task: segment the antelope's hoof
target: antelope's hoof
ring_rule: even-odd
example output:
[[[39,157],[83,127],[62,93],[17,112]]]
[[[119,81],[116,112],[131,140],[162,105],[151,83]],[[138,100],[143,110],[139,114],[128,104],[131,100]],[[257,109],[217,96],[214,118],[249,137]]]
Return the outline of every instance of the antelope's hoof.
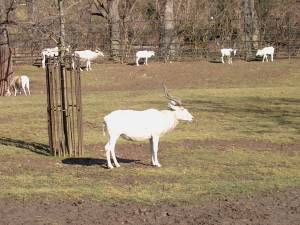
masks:
[[[111,169],[115,168],[111,165],[106,166],[109,168],[107,169]]]
[[[151,165],[153,165],[153,166],[157,167],[161,167],[161,164],[160,163],[156,163]]]

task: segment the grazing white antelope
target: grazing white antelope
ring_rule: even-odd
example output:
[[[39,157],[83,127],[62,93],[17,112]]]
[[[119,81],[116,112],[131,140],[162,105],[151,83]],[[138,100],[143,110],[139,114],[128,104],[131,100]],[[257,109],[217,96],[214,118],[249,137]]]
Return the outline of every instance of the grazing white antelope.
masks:
[[[228,59],[228,64],[232,64],[232,57],[236,55],[237,50],[236,49],[228,48],[224,48],[222,49],[221,50],[221,59],[223,64],[224,62],[224,57],[226,56]]]
[[[6,92],[6,96],[11,96],[11,90],[12,88],[14,92],[14,96],[16,96],[19,91],[21,95],[21,88],[26,96],[27,96],[26,88],[30,96],[29,78],[29,77],[25,75],[20,75],[22,76],[17,76],[13,77]]]
[[[162,167],[158,160],[158,146],[160,137],[164,134],[174,129],[180,120],[187,121],[192,121],[193,117],[188,110],[183,107],[181,100],[170,95],[164,84],[165,95],[170,101],[168,104],[168,110],[147,109],[143,111],[129,110],[117,110],[112,112],[104,117],[104,129],[109,135],[109,140],[105,147],[108,167],[112,169],[111,156],[116,167],[120,167],[115,155],[115,146],[117,141],[120,136],[127,140],[138,141],[149,140],[151,147],[151,155],[152,165],[158,167]]]
[[[138,51],[136,54],[136,65],[139,66],[139,60],[143,58],[145,59],[145,65],[148,65],[148,58],[149,58],[155,55],[155,52],[153,51],[149,51],[146,50],[142,51]]]
[[[270,55],[270,58],[273,63],[274,51],[275,51],[274,47],[266,47],[262,49],[258,49],[257,54],[256,52],[256,56],[264,57],[262,58],[262,62],[264,62],[265,58],[268,63],[268,55]]]
[[[96,58],[100,56],[104,57],[104,55],[102,51],[98,50],[93,51],[89,50],[85,50],[81,51],[75,51],[73,55],[79,57],[80,60],[85,61],[86,61],[86,71],[92,70],[91,65],[91,61],[96,59]],[[72,66],[74,70],[75,68],[74,61],[73,59]],[[82,71],[81,67],[80,70]]]
[[[42,67],[45,68],[46,66],[45,67],[46,56],[49,57],[57,57],[59,55],[59,51],[58,47],[53,47],[55,48],[47,48],[43,49],[41,55],[42,53]],[[67,53],[68,51],[69,53],[70,47],[69,45],[66,49]]]

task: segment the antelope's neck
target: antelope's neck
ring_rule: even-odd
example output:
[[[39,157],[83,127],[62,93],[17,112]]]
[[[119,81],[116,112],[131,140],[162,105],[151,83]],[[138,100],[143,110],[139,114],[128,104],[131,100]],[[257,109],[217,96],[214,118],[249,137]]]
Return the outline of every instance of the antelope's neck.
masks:
[[[179,121],[176,116],[175,112],[170,110],[162,110],[161,112],[164,114],[165,118],[165,119],[167,122],[167,123],[165,127],[164,133],[171,131],[178,125]]]

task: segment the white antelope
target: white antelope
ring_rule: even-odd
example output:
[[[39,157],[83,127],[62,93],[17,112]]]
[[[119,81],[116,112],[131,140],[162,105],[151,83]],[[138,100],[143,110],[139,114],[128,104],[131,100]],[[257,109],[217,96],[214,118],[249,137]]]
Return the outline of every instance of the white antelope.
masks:
[[[275,51],[274,47],[266,47],[262,49],[258,49],[257,54],[256,52],[256,56],[258,56],[263,57],[262,62],[264,62],[265,58],[268,63],[268,55],[270,55],[270,58],[273,63],[274,51]]]
[[[16,96],[19,91],[21,95],[21,88],[26,96],[27,96],[27,94],[26,89],[27,89],[29,96],[30,94],[29,81],[29,77],[25,75],[20,75],[22,76],[17,76],[13,77],[6,92],[6,96],[11,96],[11,90],[12,88],[14,92],[14,96]]]
[[[236,51],[238,50],[230,48],[226,49],[228,48],[224,48],[222,49],[221,50],[221,60],[223,64],[224,62],[224,57],[226,56],[228,59],[228,64],[232,64],[232,57],[236,55]]]
[[[96,59],[96,58],[100,56],[104,57],[104,55],[102,51],[98,50],[93,51],[89,50],[85,50],[81,51],[75,51],[73,55],[73,56],[77,56],[82,61],[86,61],[86,71],[92,70],[91,65],[91,61]],[[75,68],[74,61],[73,59],[72,66],[74,70]],[[82,71],[81,67],[80,70]]]
[[[151,155],[152,165],[158,167],[162,167],[158,160],[158,146],[160,137],[164,134],[174,129],[180,120],[187,121],[192,121],[193,117],[188,110],[183,107],[180,99],[174,97],[169,94],[167,88],[164,86],[166,96],[170,101],[168,104],[168,110],[147,109],[143,111],[129,110],[117,110],[112,112],[104,117],[104,129],[109,135],[109,141],[105,146],[107,162],[108,167],[112,169],[111,156],[116,167],[120,167],[115,154],[115,146],[117,141],[120,136],[127,140],[138,141],[149,140],[151,147]]]
[[[59,55],[59,51],[58,47],[53,47],[55,48],[47,48],[43,49],[41,55],[42,53],[42,67],[44,68],[46,67],[45,63],[46,59],[46,55],[48,57],[57,57]],[[70,47],[69,45],[66,49],[67,53],[68,51],[69,53]]]
[[[145,59],[145,65],[148,65],[148,58],[149,58],[155,55],[155,52],[153,51],[149,51],[146,50],[142,51],[138,51],[136,54],[136,65],[139,66],[139,60],[143,58]]]

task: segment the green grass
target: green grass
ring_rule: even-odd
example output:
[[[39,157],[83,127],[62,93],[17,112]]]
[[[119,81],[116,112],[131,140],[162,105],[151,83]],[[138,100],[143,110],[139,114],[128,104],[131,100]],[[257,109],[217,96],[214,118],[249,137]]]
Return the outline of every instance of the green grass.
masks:
[[[24,197],[39,194],[45,194],[58,197],[71,197],[78,198],[86,196],[107,202],[120,201],[125,202],[138,202],[155,204],[161,202],[171,202],[196,203],[203,200],[224,198],[229,196],[246,195],[258,191],[265,191],[276,188],[299,187],[300,183],[300,156],[298,152],[291,155],[281,152],[259,151],[261,152],[243,149],[235,149],[222,152],[204,148],[202,149],[194,149],[190,150],[173,148],[163,152],[161,163],[165,166],[159,169],[155,168],[139,168],[127,165],[112,171],[95,166],[88,168],[80,166],[59,168],[53,163],[54,168],[46,171],[31,170],[19,171],[12,175],[2,175],[0,179],[1,183],[0,196],[5,197],[9,196]],[[6,166],[13,166],[8,163],[1,162],[2,171]],[[30,159],[30,154],[25,156]]]
[[[62,159],[41,154],[34,148],[19,148],[13,143],[8,144],[5,139],[9,138],[16,141],[43,144],[48,144],[47,128],[46,99],[43,88],[44,79],[42,70],[27,66],[17,67],[17,70],[29,74],[32,78],[33,95],[29,97],[20,96],[0,99],[0,121],[1,125],[0,146],[0,198],[15,197],[29,198],[34,195],[45,195],[54,197],[79,198],[87,197],[106,202],[122,201],[155,204],[166,202],[194,204],[205,200],[239,196],[277,188],[300,187],[300,152],[296,150],[289,151],[284,148],[286,144],[299,145],[300,135],[300,94],[299,87],[300,79],[298,61],[289,65],[284,61],[275,67],[287,69],[286,82],[272,78],[272,82],[263,77],[256,81],[258,85],[249,80],[250,85],[246,86],[247,80],[241,81],[241,86],[228,87],[226,82],[218,81],[222,87],[210,87],[172,88],[172,94],[181,97],[196,120],[191,123],[180,123],[174,131],[162,137],[161,143],[169,143],[167,148],[160,149],[159,156],[163,168],[154,168],[150,166],[139,166],[135,164],[124,164],[118,169],[108,170],[97,164],[89,166],[63,164]],[[107,138],[102,136],[101,123],[104,115],[113,110],[122,108],[143,109],[150,107],[164,109],[166,104],[162,91],[157,89],[150,90],[106,91],[89,91],[89,87],[97,86],[91,78],[106,66],[95,67],[95,74],[84,74],[83,88],[86,90],[83,94],[84,124],[84,142],[86,146],[96,145],[95,150],[87,151],[85,157],[104,160],[103,146]],[[256,149],[252,146],[239,147],[234,145],[236,140],[251,140],[283,146],[282,150]],[[179,144],[186,140],[195,141],[228,141],[234,143],[220,151],[213,145],[198,145],[192,148],[185,148]],[[112,85],[112,78],[108,78],[114,67],[108,65],[109,74],[102,75],[103,81],[106,85]],[[145,145],[145,154],[149,154],[149,147]],[[130,143],[122,140],[119,144]]]

